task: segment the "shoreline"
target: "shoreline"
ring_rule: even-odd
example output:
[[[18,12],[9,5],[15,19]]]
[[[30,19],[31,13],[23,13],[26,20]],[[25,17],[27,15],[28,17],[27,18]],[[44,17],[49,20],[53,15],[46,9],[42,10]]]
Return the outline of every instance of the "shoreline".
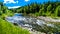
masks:
[[[46,22],[60,22],[60,19],[55,19],[50,17],[46,17],[40,16],[41,17],[37,17],[37,19],[40,19]]]

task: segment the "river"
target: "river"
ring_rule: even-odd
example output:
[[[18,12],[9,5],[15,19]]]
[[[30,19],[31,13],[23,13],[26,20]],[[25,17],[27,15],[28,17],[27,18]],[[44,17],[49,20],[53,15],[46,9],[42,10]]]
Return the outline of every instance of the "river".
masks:
[[[29,17],[29,16],[23,16],[21,13],[15,13],[15,15],[11,17],[10,16],[5,18],[5,20],[7,20],[8,22],[10,22],[16,25],[17,24],[18,26],[21,26],[21,27],[26,27],[26,28],[29,28],[29,30],[36,30],[36,31],[40,31],[45,33],[47,33],[52,31],[52,34],[53,32],[57,32],[57,31],[55,31],[58,27],[55,25],[50,23],[46,23],[46,22],[40,19],[38,19],[33,17]],[[52,30],[52,29],[55,29],[55,30]],[[60,30],[60,29],[59,30]],[[50,30],[51,30],[51,31]]]

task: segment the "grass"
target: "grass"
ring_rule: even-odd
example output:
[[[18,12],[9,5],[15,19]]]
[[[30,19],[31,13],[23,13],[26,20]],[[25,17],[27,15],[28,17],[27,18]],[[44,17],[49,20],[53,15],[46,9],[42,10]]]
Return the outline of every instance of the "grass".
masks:
[[[29,31],[26,30],[19,27],[15,26],[12,24],[4,20],[0,19],[0,34],[29,34]]]

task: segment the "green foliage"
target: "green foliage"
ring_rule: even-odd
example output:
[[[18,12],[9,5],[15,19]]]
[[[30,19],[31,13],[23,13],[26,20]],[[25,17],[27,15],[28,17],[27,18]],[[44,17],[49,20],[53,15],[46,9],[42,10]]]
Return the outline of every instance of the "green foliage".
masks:
[[[37,3],[32,3],[29,5],[23,6],[16,9],[12,9],[10,10],[5,6],[2,5],[4,4],[0,2],[0,15],[2,15],[3,14],[12,16],[14,13],[18,13],[31,14],[32,13],[38,16],[38,15],[41,16],[47,16],[56,17],[60,16],[60,2],[56,1],[57,2],[53,2],[47,1],[49,2],[44,2],[44,4],[39,3],[41,4]],[[38,14],[39,15],[36,14],[37,12]]]
[[[19,27],[15,26],[12,24],[4,20],[0,19],[0,34],[28,34],[30,33],[26,30]]]
[[[39,13],[36,12],[35,15],[36,17],[39,16]]]
[[[56,1],[56,2],[51,2],[49,1],[49,2],[44,2],[44,4],[42,4],[40,3],[40,4],[39,3],[32,3],[30,5],[27,5],[19,8],[20,8],[16,9],[16,12],[18,12],[18,13],[26,13],[26,14],[31,14],[32,13],[36,15],[35,13],[37,12],[39,14],[39,16],[51,16],[52,17],[52,15],[55,17],[55,16],[57,17],[60,16],[60,13],[59,14],[60,10],[57,9],[60,9],[58,6],[60,6],[59,4],[60,4],[60,2],[58,2]],[[54,15],[53,15],[54,14]],[[38,16],[38,15],[37,16]]]
[[[14,12],[13,12],[10,10],[5,6],[4,6],[2,2],[0,2],[0,18],[5,19],[5,17],[9,16],[13,16]]]
[[[55,16],[58,16],[58,12],[60,12],[59,9],[60,9],[60,5],[56,7],[55,12]]]

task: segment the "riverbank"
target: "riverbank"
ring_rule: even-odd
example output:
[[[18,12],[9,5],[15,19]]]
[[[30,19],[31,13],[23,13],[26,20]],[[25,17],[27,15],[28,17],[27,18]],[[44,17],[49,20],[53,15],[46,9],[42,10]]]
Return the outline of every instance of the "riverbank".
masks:
[[[36,18],[46,21],[44,22],[60,22],[60,18],[56,18],[56,19],[49,17],[45,17],[41,16]]]

